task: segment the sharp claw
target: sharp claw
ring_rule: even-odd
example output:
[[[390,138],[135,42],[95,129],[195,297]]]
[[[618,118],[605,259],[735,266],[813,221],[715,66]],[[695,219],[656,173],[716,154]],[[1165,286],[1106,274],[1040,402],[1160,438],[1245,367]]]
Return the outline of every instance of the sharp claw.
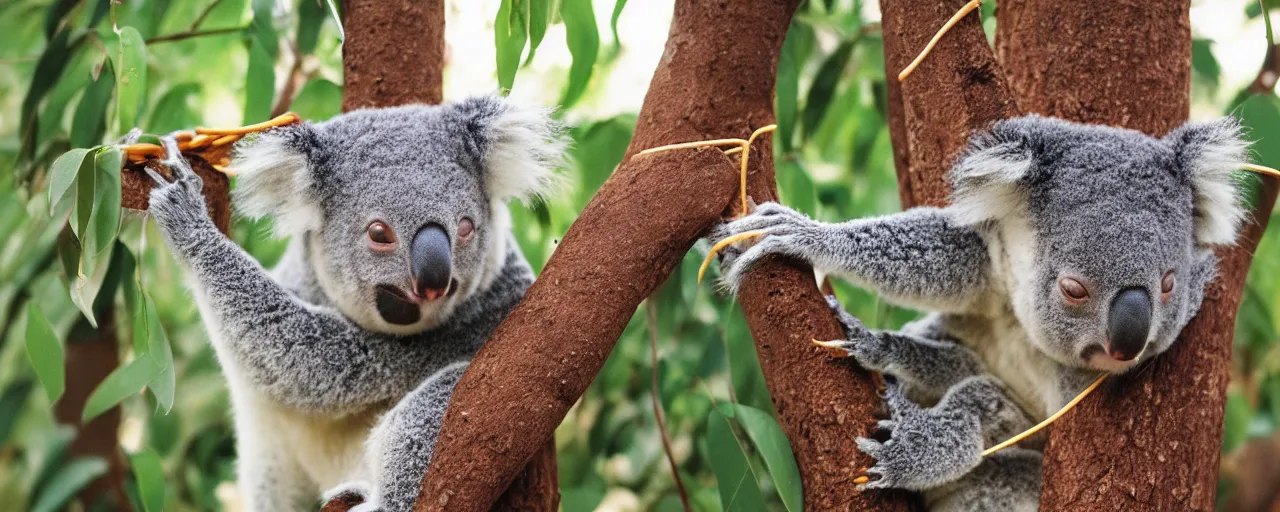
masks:
[[[180,165],[180,161],[182,158],[180,149],[175,137],[171,134],[161,137],[161,143],[164,149],[165,154],[164,159],[164,163],[172,167],[176,165]]]
[[[816,339],[812,339],[811,342],[825,350],[830,357],[838,359],[850,357],[851,352],[844,348],[843,345],[847,340],[843,340],[821,341]]]
[[[864,484],[870,482],[870,477],[865,474],[858,476],[853,479],[853,483],[858,484]]]
[[[149,167],[144,167],[144,171],[159,185],[168,184],[168,181],[163,178],[160,174],[153,170]]]
[[[710,265],[716,255],[725,248],[737,242],[756,238],[765,234],[765,230],[758,230],[745,232],[730,236],[718,242],[711,248],[699,269],[698,276],[698,283],[701,283],[707,269]]]

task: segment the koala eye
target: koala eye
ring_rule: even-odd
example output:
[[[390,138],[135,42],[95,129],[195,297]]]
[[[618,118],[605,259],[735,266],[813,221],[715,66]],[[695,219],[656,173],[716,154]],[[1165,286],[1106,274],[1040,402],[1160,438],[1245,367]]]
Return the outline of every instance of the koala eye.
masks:
[[[375,249],[387,249],[392,245],[396,243],[396,239],[393,230],[385,223],[381,221],[372,221],[367,228],[367,234]]]
[[[459,221],[457,235],[461,243],[469,240],[474,231],[474,223],[470,218],[464,217]]]
[[[1089,295],[1087,290],[1082,283],[1075,279],[1067,277],[1064,277],[1059,280],[1059,286],[1062,293],[1069,303],[1076,304],[1082,303],[1088,299]]]
[[[1163,277],[1161,283],[1161,300],[1167,300],[1171,295],[1175,286],[1175,275],[1173,271],[1168,271]]]

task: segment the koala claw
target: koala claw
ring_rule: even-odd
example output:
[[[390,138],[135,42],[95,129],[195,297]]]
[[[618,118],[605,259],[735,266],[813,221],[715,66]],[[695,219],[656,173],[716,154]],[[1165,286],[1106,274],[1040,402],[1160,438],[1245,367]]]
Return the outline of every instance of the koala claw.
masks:
[[[897,488],[919,491],[935,487],[963,476],[981,462],[982,441],[978,425],[965,425],[964,418],[936,417],[907,398],[903,386],[895,381],[889,381],[885,397],[892,419],[879,421],[875,429],[889,434],[889,439],[883,442],[861,436],[855,441],[860,451],[872,457],[877,462],[865,472],[869,478],[858,485],[860,490],[880,488]]]

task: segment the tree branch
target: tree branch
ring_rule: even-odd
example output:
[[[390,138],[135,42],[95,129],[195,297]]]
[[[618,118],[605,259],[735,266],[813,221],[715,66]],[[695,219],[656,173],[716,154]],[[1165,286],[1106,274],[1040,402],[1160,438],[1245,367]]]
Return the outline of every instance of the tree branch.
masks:
[[[155,37],[145,40],[146,45],[152,45],[161,43],[172,42],[201,37],[221,35],[245,31],[249,27],[230,27],[201,31],[197,31],[191,30],[178,33]]]

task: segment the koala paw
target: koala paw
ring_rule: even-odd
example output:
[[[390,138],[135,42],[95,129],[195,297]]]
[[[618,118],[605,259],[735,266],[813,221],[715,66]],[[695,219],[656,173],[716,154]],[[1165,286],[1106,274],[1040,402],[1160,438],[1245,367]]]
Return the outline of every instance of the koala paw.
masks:
[[[145,168],[145,172],[157,183],[151,192],[149,210],[164,234],[170,238],[189,232],[192,227],[204,223],[211,224],[202,193],[203,181],[192,169],[186,159],[182,156],[175,140],[170,136],[161,138],[166,151],[166,158],[161,163],[170,169],[174,179],[170,182],[150,167]]]
[[[846,340],[851,340],[857,337],[867,336],[868,332],[861,320],[846,311],[835,295],[827,295],[826,298],[828,305],[840,324]]]
[[[821,226],[804,215],[778,203],[770,202],[762,204],[752,213],[739,219],[721,225],[714,229],[708,238],[714,243],[739,234],[757,231],[761,232],[749,248],[731,247],[724,251],[721,266],[724,286],[730,291],[736,293],[742,278],[761,258],[773,254],[784,254],[808,260],[813,259],[807,256],[812,253],[811,247],[820,239]]]
[[[981,462],[982,440],[978,418],[963,414],[936,414],[935,409],[924,409],[907,398],[902,385],[890,380],[885,397],[891,417],[878,423],[877,429],[889,435],[888,440],[883,442],[868,438],[858,438],[856,442],[860,450],[875,459],[875,464],[867,471],[868,481],[859,485],[859,489],[880,488],[896,488],[917,491],[930,489],[962,477]]]
[[[354,512],[371,512],[381,510],[374,497],[373,485],[365,481],[355,481],[342,484],[324,493],[322,498],[323,506],[320,512],[335,512],[339,511]]]

